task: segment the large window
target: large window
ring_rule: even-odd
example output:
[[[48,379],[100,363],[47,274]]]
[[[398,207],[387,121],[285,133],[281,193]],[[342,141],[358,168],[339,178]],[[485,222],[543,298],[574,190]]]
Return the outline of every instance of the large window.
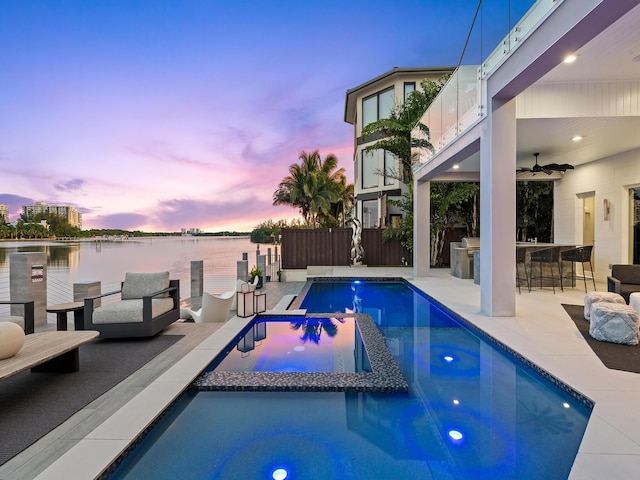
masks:
[[[415,91],[416,87],[416,83],[414,82],[405,82],[404,85],[404,100],[407,100],[408,97],[411,92]]]
[[[362,151],[362,188],[365,189],[378,187],[379,183],[379,176],[376,172],[379,170],[378,159],[378,151]]]
[[[378,200],[371,200],[367,201],[362,201],[362,224],[363,228],[374,228],[378,226]]]
[[[362,127],[364,127],[368,124],[384,118],[388,118],[395,105],[395,100],[394,87],[389,88],[362,100]]]
[[[395,156],[391,153],[387,151],[384,151],[384,186],[392,185],[396,182],[393,176],[390,176],[390,174],[396,173],[396,165]]]

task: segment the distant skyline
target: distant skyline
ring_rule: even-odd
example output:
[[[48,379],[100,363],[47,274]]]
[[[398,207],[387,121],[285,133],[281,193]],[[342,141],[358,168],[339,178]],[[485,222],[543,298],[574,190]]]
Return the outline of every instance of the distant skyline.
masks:
[[[10,205],[10,221],[17,220],[21,205],[44,201],[49,204],[74,205],[83,215],[83,227],[170,232],[193,227],[209,232],[228,230],[247,231],[262,221],[298,218],[296,209],[272,206],[272,194],[300,152],[318,150],[323,157],[333,152],[353,182],[353,127],[343,122],[346,91],[396,67],[449,66],[458,62],[477,4],[477,0],[360,0],[323,2],[251,0],[242,2],[205,0],[179,1],[157,0],[2,0],[0,6],[0,203]]]

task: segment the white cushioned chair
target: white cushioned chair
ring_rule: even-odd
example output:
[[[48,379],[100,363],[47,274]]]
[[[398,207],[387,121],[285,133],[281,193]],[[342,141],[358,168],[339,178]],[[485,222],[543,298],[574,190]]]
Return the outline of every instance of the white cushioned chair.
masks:
[[[96,330],[100,332],[100,338],[140,337],[148,337],[153,336],[178,319],[180,315],[179,280],[169,280],[169,272],[160,272],[156,273],[126,273],[125,280],[122,284],[122,289],[94,297],[85,298],[84,318],[86,330]],[[95,307],[93,302],[97,299],[120,293],[122,300]]]

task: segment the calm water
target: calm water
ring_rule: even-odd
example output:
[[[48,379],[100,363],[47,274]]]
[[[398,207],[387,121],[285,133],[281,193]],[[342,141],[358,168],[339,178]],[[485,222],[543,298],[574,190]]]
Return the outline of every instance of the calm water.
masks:
[[[237,372],[344,372],[371,371],[363,367],[363,362],[356,362],[355,350],[357,341],[360,351],[362,343],[360,336],[356,334],[356,325],[354,317],[336,318],[312,318],[300,316],[289,316],[285,317],[258,317],[247,326],[225,351],[227,356],[219,355],[217,361],[206,370]]]
[[[48,296],[56,295],[57,290],[62,290],[58,295],[71,295],[71,285],[76,282],[101,280],[103,293],[117,288],[127,272],[171,271],[171,277],[181,279],[181,297],[190,297],[190,261],[195,260],[204,260],[205,290],[216,293],[231,289],[235,284],[237,260],[241,260],[243,251],[248,253],[249,268],[256,263],[256,246],[246,237],[150,237],[117,242],[102,241],[62,242],[45,241],[39,242],[0,242],[0,295],[8,299],[9,285],[9,254],[16,252],[47,252],[48,282]],[[71,299],[50,299],[50,303],[58,303]],[[261,246],[261,254],[266,254],[267,247]]]
[[[314,284],[302,306],[317,312],[359,310],[372,315],[411,388],[408,394],[373,393],[187,392],[169,414],[163,418],[112,478],[125,479],[272,479],[279,468],[287,471],[287,479],[470,479],[555,480],[567,479],[590,415],[589,408],[511,356],[492,346],[422,294],[401,283],[350,283]]]

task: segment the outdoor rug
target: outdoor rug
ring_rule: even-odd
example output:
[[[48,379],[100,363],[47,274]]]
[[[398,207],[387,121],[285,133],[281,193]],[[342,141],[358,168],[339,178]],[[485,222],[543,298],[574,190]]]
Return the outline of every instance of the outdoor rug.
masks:
[[[33,373],[26,371],[4,380],[0,384],[0,465],[4,463],[64,422],[78,411],[109,390],[157,356],[180,339],[183,335],[156,335],[155,337],[143,339],[131,339],[103,340],[81,346],[79,351],[80,363],[80,371],[72,373]]]
[[[607,368],[625,371],[635,373],[640,373],[640,345],[633,346],[599,341],[592,338],[589,333],[589,322],[584,319],[584,306],[563,304],[563,306],[584,338],[595,353]]]

